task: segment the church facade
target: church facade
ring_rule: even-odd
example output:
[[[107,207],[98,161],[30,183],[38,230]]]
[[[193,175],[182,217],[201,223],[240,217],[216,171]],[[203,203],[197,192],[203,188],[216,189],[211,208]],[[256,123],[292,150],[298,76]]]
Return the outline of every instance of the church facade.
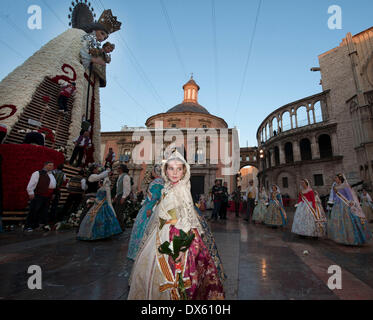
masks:
[[[230,129],[223,119],[209,113],[207,109],[198,103],[198,95],[200,88],[192,78],[183,86],[184,94],[183,102],[165,112],[154,115],[147,119],[143,128],[131,128],[125,127],[119,132],[101,132],[101,149],[103,157],[102,162],[111,147],[116,154],[116,159],[127,164],[134,179],[134,189],[139,190],[145,189],[154,163],[165,158],[165,153],[173,145],[183,152],[185,157],[191,165],[191,184],[193,197],[197,200],[200,194],[208,195],[214,184],[216,179],[220,179],[228,184],[229,193],[233,191],[236,186],[236,174],[239,169],[228,175],[224,173],[225,161],[221,158],[223,144],[222,138],[226,140],[228,147],[228,154],[232,154],[232,147],[234,139],[234,129]],[[144,140],[145,135],[149,137],[151,144],[139,151],[142,157],[146,152],[149,157],[143,161],[136,161],[136,150]],[[157,139],[162,141],[157,145]]]

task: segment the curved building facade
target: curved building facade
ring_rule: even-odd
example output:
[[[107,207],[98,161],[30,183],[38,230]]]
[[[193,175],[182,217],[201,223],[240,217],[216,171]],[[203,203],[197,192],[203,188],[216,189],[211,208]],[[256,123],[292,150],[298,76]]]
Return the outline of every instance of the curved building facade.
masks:
[[[300,179],[307,178],[320,195],[327,195],[330,191],[335,174],[342,172],[347,178],[350,184],[360,184],[372,191],[373,171],[373,56],[373,27],[354,36],[349,33],[339,46],[319,56],[319,60],[323,92],[288,104],[274,111],[264,119],[257,131],[260,165],[258,178],[260,182],[269,188],[271,184],[278,184],[283,194],[287,194],[292,198],[296,198],[299,191]]]

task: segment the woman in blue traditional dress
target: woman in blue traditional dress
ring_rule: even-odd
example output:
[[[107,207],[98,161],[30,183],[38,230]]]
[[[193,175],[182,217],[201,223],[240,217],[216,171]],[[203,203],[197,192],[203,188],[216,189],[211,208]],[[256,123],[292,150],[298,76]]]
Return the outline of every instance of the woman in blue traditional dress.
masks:
[[[261,186],[259,191],[256,195],[256,200],[257,204],[254,209],[253,214],[252,220],[256,223],[263,223],[264,221],[267,208],[268,197],[266,192],[264,186]]]
[[[99,186],[100,187],[97,192],[94,205],[88,212],[83,219],[81,223],[77,237],[78,240],[95,240],[108,238],[114,235],[122,233],[122,230],[116,217],[116,215],[111,203],[110,181],[107,176],[104,181],[100,181]]]
[[[292,228],[291,232],[304,237],[321,237],[325,235],[325,220],[316,202],[316,197],[314,191],[313,191],[309,182],[307,179],[302,179],[300,184],[301,192],[299,193],[298,200],[297,204],[295,205],[296,209],[293,222]]]
[[[274,227],[285,226],[287,222],[287,218],[286,213],[284,208],[280,191],[280,188],[276,185],[272,185],[272,192],[270,193],[269,200],[269,205],[265,216],[264,223],[269,226]]]
[[[336,183],[332,191],[332,195],[334,204],[331,212],[330,219],[328,222],[327,230],[328,238],[338,243],[355,246],[362,245],[372,238],[372,235],[368,228],[366,218],[360,206],[356,195],[348,183],[344,175],[339,173],[335,178]]]
[[[147,196],[144,203],[142,207],[139,211],[134,224],[131,235],[127,257],[132,260],[135,260],[139,249],[147,226],[151,216],[153,212],[154,207],[161,197],[161,192],[164,186],[164,181],[161,176],[161,165],[155,165],[155,166],[152,172],[152,175],[154,179],[150,184],[148,188]]]

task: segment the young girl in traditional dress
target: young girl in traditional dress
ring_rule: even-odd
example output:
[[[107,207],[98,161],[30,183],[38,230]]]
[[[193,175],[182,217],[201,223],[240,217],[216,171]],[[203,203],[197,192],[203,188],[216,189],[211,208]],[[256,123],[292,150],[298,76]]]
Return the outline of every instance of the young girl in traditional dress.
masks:
[[[362,191],[361,199],[361,203],[362,209],[367,219],[367,220],[371,222],[373,219],[373,204],[372,200],[370,196],[364,188]]]
[[[293,222],[292,228],[292,232],[301,236],[315,237],[319,237],[324,236],[325,232],[324,224],[325,222],[316,203],[315,195],[307,179],[303,179],[301,182],[301,192],[299,193],[298,202],[296,205],[296,209]]]
[[[255,208],[254,209],[252,220],[256,223],[263,223],[264,221],[267,208],[268,197],[266,192],[264,186],[261,186],[259,191],[256,196],[256,200],[257,204]]]
[[[95,240],[107,238],[123,232],[116,217],[115,212],[111,204],[110,180],[107,176],[104,180],[99,183],[100,188],[97,192],[94,205],[88,212],[82,220],[77,237],[78,240]]]
[[[272,185],[272,192],[270,193],[269,200],[269,205],[265,215],[264,223],[269,226],[276,227],[282,226],[282,227],[286,225],[287,221],[287,216],[284,208],[280,191],[280,188],[276,185]]]
[[[348,245],[362,245],[371,239],[372,235],[368,228],[366,219],[355,193],[348,183],[344,175],[338,174],[335,178],[336,183],[332,191],[334,204],[331,212],[330,219],[328,222],[327,231],[328,237],[335,242]]]
[[[176,273],[181,275],[188,299],[206,300],[211,299],[224,299],[224,290],[215,264],[201,236],[205,232],[200,222],[199,216],[195,209],[190,190],[190,166],[178,152],[174,151],[162,167],[162,174],[166,184],[162,192],[162,198],[153,215],[152,224],[148,226],[146,232],[148,236],[139,252],[134,265],[131,277],[131,285],[128,299],[153,300],[181,300]],[[181,230],[189,235],[194,234],[194,238],[190,246],[185,252],[180,252],[175,262],[170,256],[160,253],[158,248],[167,241],[171,244],[174,237],[179,236]]]
[[[150,218],[153,212],[154,207],[161,197],[161,192],[163,188],[164,184],[161,174],[161,166],[156,164],[153,170],[152,175],[154,179],[149,185],[146,199],[136,218],[132,231],[129,246],[127,257],[132,260],[135,260],[137,254],[145,231],[148,224]]]

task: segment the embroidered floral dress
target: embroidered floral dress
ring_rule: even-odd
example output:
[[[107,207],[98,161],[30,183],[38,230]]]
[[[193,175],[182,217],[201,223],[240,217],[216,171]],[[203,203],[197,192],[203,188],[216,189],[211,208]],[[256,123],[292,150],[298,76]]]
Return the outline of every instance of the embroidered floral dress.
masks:
[[[356,206],[356,201],[348,184],[345,183],[339,186],[336,186],[336,190],[332,191],[334,204],[331,212],[329,222],[328,220],[327,232],[328,238],[338,243],[349,245],[362,245],[372,238],[372,235],[368,228],[366,220],[360,206],[351,207],[350,205],[345,203],[344,198],[348,202],[354,202]],[[339,197],[336,192],[336,191],[339,193]]]
[[[99,189],[96,196],[95,203],[82,220],[77,237],[78,240],[95,240],[107,238],[122,232],[111,203],[110,194],[110,188],[107,186],[111,184],[107,177],[105,180],[104,186]]]
[[[283,206],[281,194],[279,192],[275,191],[276,192],[272,192],[270,197],[269,204],[267,211],[265,216],[264,223],[269,226],[285,226],[287,222],[287,218],[285,210]]]
[[[193,233],[195,237],[185,255],[184,262],[181,266],[181,276],[185,285],[188,299],[208,300],[213,299],[224,299],[224,292],[217,268],[202,237],[204,231],[194,206],[190,190],[190,167],[184,159],[178,152],[174,152],[168,160],[179,159],[184,163],[187,171],[183,179],[174,185],[170,182],[165,174],[165,163],[162,168],[162,174],[166,184],[162,192],[162,198],[146,231],[147,237],[137,256],[131,277],[131,285],[128,300],[175,300],[180,299],[177,288],[175,263],[170,256],[162,254],[158,251],[159,246],[166,241],[171,242],[176,235],[180,235],[180,229],[187,233]]]
[[[309,191],[305,193],[299,194],[297,206],[294,217],[292,228],[292,232],[299,235],[306,236],[316,237],[320,237],[324,235],[325,230],[324,226],[320,223],[315,223],[320,219],[316,219],[316,217],[319,213],[315,197],[313,190],[309,190]]]
[[[135,260],[137,254],[145,231],[147,226],[150,219],[147,215],[147,211],[149,210],[153,211],[154,207],[161,197],[161,192],[164,186],[164,182],[162,178],[158,178],[150,183],[145,201],[137,216],[132,230],[127,257],[130,259]]]
[[[199,215],[199,219],[202,227],[204,231],[202,237],[203,240],[214,262],[218,272],[218,274],[222,283],[226,280],[227,277],[225,273],[224,274],[224,269],[222,263],[213,235],[201,211],[196,207],[195,208],[195,209]]]
[[[254,209],[253,214],[252,220],[263,224],[267,210],[267,206],[266,205],[268,198],[266,193],[263,189],[263,191],[257,193],[257,204]]]

